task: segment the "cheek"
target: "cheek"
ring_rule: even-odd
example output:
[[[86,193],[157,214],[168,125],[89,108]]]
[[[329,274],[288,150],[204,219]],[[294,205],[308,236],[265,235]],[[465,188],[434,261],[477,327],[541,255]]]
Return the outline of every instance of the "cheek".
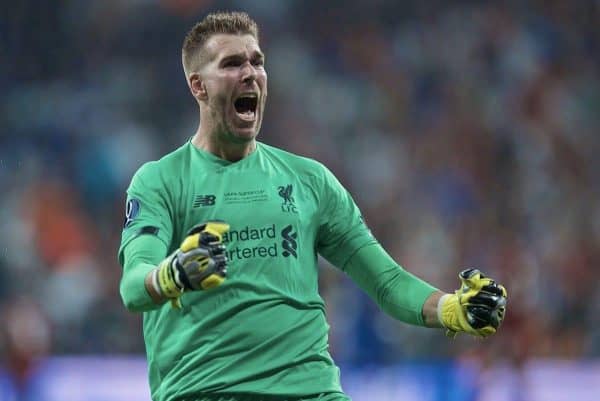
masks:
[[[228,103],[228,98],[225,96],[221,94],[217,96],[216,96],[214,100],[215,100],[215,104],[222,110],[226,110],[225,109]]]
[[[206,88],[209,96],[209,101],[215,109],[223,111],[229,100],[229,98],[222,88],[216,87]]]
[[[267,87],[267,82],[268,82],[266,73],[262,74],[264,75],[259,76],[258,81],[263,93],[263,95],[265,98],[268,92]]]
[[[212,98],[214,102],[222,103],[226,99],[230,97],[232,90],[228,77],[219,75],[215,77],[207,82],[207,91],[209,98]]]

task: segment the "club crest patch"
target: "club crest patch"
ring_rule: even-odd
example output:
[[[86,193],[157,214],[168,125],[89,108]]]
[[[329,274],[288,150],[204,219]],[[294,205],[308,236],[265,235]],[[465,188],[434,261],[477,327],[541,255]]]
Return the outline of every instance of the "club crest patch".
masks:
[[[128,200],[126,206],[124,224],[124,228],[128,227],[132,224],[134,220],[139,214],[141,206],[139,200],[133,198]]]

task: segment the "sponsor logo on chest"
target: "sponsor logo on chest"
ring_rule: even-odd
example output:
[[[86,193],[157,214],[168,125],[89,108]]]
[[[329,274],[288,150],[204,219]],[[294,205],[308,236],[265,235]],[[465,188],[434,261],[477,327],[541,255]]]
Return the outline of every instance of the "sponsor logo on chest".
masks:
[[[280,229],[275,223],[260,227],[246,226],[240,229],[232,229],[223,235],[223,241],[226,246],[226,254],[229,260],[239,260],[251,258],[270,258],[282,256],[286,258],[292,257],[297,259],[298,255],[297,231],[293,225],[290,224]],[[256,241],[261,241],[257,245]]]

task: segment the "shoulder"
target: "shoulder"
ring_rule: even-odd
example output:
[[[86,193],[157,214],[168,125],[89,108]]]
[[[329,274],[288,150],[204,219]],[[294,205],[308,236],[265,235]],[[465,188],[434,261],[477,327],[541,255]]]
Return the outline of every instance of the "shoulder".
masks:
[[[293,169],[295,173],[300,176],[308,176],[322,179],[326,175],[330,173],[326,166],[320,162],[309,157],[301,156],[285,150],[269,145],[262,143],[260,143],[261,148],[265,155],[271,159],[278,160],[287,167]]]
[[[291,170],[295,176],[307,183],[314,186],[316,189],[325,193],[330,193],[331,190],[336,193],[345,191],[345,189],[333,172],[326,166],[322,163],[314,159],[298,155],[269,145],[261,144],[264,151],[270,154],[270,158],[279,160],[280,167]]]
[[[174,172],[180,170],[182,164],[189,154],[188,149],[188,142],[177,149],[165,155],[158,160],[150,161],[146,162],[137,170],[132,179],[132,185],[139,182],[146,186],[156,187],[162,182],[164,181],[164,177],[170,175]]]

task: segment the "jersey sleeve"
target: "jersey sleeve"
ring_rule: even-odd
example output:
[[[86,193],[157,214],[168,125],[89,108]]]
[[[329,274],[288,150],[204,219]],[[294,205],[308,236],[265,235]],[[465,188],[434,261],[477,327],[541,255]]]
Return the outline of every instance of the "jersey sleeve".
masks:
[[[378,243],[363,247],[352,256],[344,268],[347,275],[378,304],[381,309],[389,315],[403,322],[415,325],[425,326],[422,312],[424,303],[437,289],[428,283],[402,268],[393,259]]]
[[[317,251],[332,264],[343,270],[347,262],[354,253],[364,246],[377,242],[366,225],[357,206],[349,193],[329,170],[323,166],[323,182],[320,190],[319,225],[317,239]]]
[[[169,250],[173,231],[172,214],[167,192],[159,173],[153,163],[147,163],[135,174],[127,191],[127,200],[120,248],[118,254],[120,264],[124,266],[124,249],[132,240],[142,235],[151,235],[155,236],[164,243]]]

